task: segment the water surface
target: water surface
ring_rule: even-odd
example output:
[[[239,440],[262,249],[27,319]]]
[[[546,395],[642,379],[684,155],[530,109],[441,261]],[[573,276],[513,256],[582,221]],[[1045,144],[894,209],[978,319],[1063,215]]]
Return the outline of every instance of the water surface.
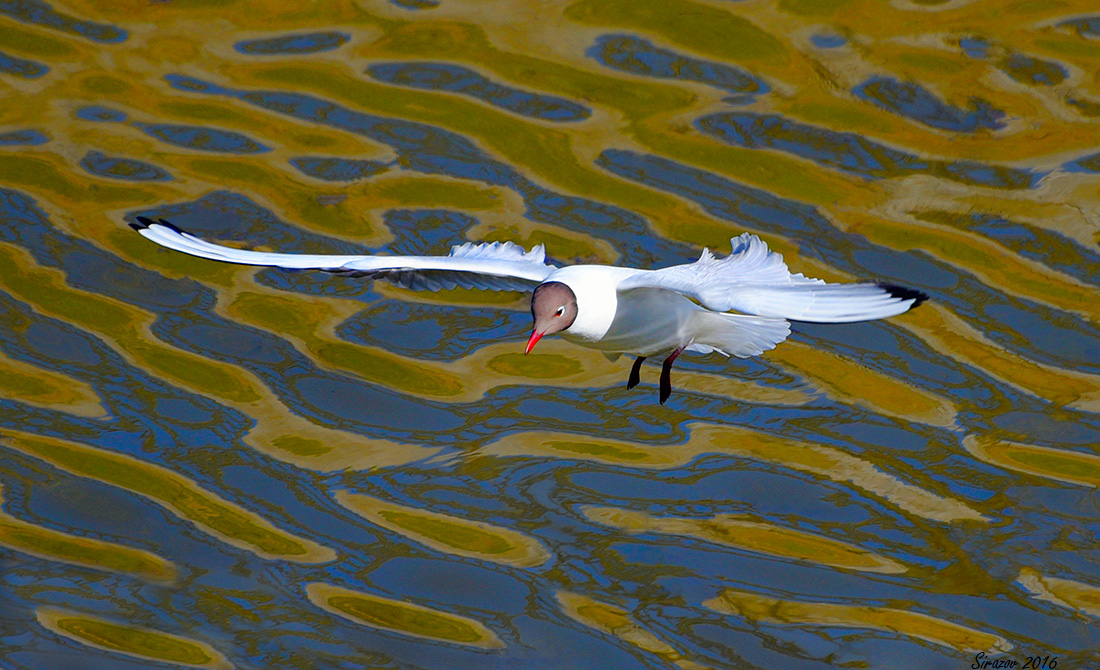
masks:
[[[1057,658],[1059,669],[1096,667],[1100,645],[1100,326],[1098,13],[1085,1],[992,8],[984,3],[598,1],[297,3],[52,3],[0,2],[0,443],[0,666],[14,668],[960,668],[985,659]],[[629,365],[550,337],[524,358],[529,319],[524,293],[417,292],[349,277],[227,266],[158,249],[125,226],[139,216],[161,217],[223,244],[294,252],[437,254],[467,240],[545,244],[552,259],[653,266],[683,263],[747,230],[763,237],[796,271],[833,280],[872,279],[915,287],[931,295],[920,309],[884,322],[840,326],[797,324],[789,341],[755,360],[681,357],[670,403],[657,404],[657,366],[643,366],[641,387],[625,390]]]

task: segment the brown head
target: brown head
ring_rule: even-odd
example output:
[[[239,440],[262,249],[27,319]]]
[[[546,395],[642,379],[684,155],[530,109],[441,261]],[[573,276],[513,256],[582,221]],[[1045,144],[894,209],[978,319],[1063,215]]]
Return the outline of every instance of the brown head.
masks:
[[[553,281],[538,285],[532,294],[531,309],[534,322],[533,332],[528,341],[525,353],[529,353],[542,336],[559,332],[566,329],[572,325],[577,315],[577,303],[575,293],[564,283]]]

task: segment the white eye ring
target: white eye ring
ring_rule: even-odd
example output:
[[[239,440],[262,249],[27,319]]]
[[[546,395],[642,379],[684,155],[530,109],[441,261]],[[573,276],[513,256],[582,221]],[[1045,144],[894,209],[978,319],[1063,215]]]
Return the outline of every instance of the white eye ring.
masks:
[[[563,315],[565,310],[564,306],[558,308],[555,314],[554,315],[559,317]]]

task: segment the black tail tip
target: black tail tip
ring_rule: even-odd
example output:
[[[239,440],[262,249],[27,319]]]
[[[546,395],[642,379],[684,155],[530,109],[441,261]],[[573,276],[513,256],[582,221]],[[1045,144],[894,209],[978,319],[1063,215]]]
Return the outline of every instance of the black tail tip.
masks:
[[[929,296],[921,291],[897,285],[885,283],[881,283],[877,285],[886,291],[892,296],[901,299],[906,300],[910,299],[914,301],[910,308],[911,309],[916,307],[928,300]]]

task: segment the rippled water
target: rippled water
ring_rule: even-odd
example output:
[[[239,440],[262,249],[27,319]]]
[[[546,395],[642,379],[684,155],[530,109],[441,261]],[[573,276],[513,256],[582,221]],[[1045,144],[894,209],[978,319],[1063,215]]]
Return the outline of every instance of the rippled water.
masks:
[[[1100,668],[1100,247],[1100,16],[1092,3],[865,2],[580,0],[560,3],[404,0],[352,3],[20,2],[0,2],[0,659],[4,668],[556,668],[967,668],[976,660],[1048,657],[1043,668]],[[526,358],[527,296],[460,291],[423,294],[346,277],[225,266],[156,248],[124,225],[140,216],[164,217],[200,235],[238,246],[317,253],[442,253],[466,239],[545,243],[553,259],[652,266],[682,263],[746,230],[762,235],[797,271],[829,279],[871,278],[919,288],[932,297],[921,309],[887,321],[843,326],[797,325],[792,339],[757,360],[683,356],[668,405],[656,403],[656,368],[645,366],[641,388],[625,390],[629,365],[551,338]]]

